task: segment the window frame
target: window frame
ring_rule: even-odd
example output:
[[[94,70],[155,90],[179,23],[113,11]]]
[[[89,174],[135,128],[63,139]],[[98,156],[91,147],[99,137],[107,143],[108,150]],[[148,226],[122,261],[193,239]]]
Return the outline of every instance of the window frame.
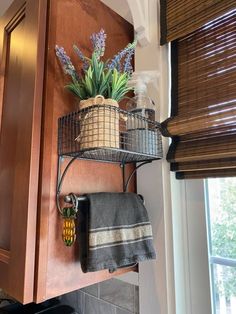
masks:
[[[209,188],[208,179],[204,179],[205,200],[206,217],[207,225],[207,231],[208,251],[209,258],[210,274],[210,287],[211,291],[212,309],[214,314],[216,313],[216,297],[214,281],[214,265],[218,265],[232,267],[236,267],[236,259],[229,258],[216,256],[212,255],[212,249],[211,232],[211,228],[210,209],[209,192]]]
[[[172,172],[171,178],[172,213],[173,227],[174,266],[175,270],[176,313],[177,314],[208,314],[212,312],[210,277],[209,255],[207,241],[207,224],[205,212],[205,204],[204,183],[204,179],[184,180],[177,180]]]

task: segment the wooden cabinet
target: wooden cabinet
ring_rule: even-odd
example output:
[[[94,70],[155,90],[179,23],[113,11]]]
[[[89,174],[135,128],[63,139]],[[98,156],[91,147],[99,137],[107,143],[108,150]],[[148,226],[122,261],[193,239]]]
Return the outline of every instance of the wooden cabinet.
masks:
[[[0,286],[22,303],[39,302],[111,277],[108,271],[84,274],[80,268],[78,244],[70,248],[64,246],[61,237],[61,220],[56,207],[57,149],[57,121],[59,117],[75,109],[77,104],[74,98],[63,88],[67,80],[55,56],[55,44],[63,46],[76,65],[78,60],[72,49],[72,44],[77,43],[86,54],[90,54],[92,49],[89,38],[90,34],[104,28],[108,34],[106,56],[111,56],[133,39],[133,27],[98,0],[16,0],[1,20],[0,30],[1,58],[0,87],[1,107],[0,160]],[[122,174],[119,165],[104,164],[90,161],[77,161],[70,170],[63,185],[64,193],[72,192],[79,193],[102,191],[122,191]],[[123,269],[118,272],[124,272],[131,269]]]

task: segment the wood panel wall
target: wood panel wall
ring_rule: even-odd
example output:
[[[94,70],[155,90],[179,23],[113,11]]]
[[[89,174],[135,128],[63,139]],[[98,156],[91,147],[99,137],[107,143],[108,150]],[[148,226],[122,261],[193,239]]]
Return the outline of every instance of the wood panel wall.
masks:
[[[79,260],[79,249],[77,244],[71,248],[65,247],[61,239],[62,221],[58,213],[55,202],[57,169],[57,121],[59,117],[76,109],[78,105],[77,101],[63,88],[68,80],[62,71],[55,54],[54,48],[56,44],[63,46],[72,59],[73,63],[78,65],[78,60],[72,49],[72,44],[76,43],[86,55],[90,55],[92,47],[89,38],[92,32],[97,32],[103,27],[107,34],[107,40],[106,57],[110,57],[123,47],[129,42],[133,40],[133,27],[128,23],[98,0],[50,0],[49,3],[47,48],[44,102],[42,137],[43,138],[41,156],[41,196],[39,200],[38,230],[38,250],[37,277],[35,298],[37,302],[74,290],[111,277],[108,271],[104,271],[87,274],[82,273]],[[80,194],[84,193],[104,191],[122,191],[122,178],[120,166],[88,161],[76,161],[66,176],[62,189],[64,193],[73,192]],[[132,190],[136,188],[133,183]],[[119,270],[123,272],[128,270]]]

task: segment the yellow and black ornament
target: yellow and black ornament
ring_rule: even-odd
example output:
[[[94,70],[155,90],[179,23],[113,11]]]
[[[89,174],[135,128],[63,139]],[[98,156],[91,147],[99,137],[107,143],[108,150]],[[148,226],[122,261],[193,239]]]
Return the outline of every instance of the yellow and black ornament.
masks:
[[[62,237],[64,242],[66,246],[71,246],[75,243],[76,237],[76,229],[75,220],[77,217],[77,208],[74,206],[70,207],[67,207],[63,208],[62,212],[63,224],[63,230]]]

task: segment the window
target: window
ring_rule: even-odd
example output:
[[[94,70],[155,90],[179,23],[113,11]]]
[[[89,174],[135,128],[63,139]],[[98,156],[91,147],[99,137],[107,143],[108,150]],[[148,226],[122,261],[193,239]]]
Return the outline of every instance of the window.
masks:
[[[208,225],[208,234],[209,260],[211,272],[211,285],[214,314],[236,314],[236,177],[233,178],[219,178],[206,180],[206,205]]]

